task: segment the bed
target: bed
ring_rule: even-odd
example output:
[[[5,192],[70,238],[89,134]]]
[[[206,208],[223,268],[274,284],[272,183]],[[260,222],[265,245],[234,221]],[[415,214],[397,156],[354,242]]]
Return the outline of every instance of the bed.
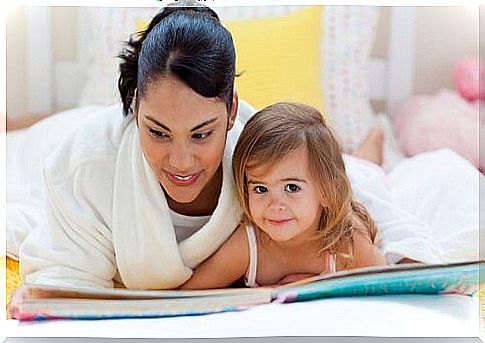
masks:
[[[396,107],[412,93],[414,74],[414,33],[415,10],[411,7],[394,7],[386,10],[390,17],[388,51],[387,58],[369,58],[381,10],[375,7],[345,6],[306,7],[301,6],[218,7],[217,11],[234,36],[239,60],[238,69],[257,68],[265,52],[261,49],[245,54],[245,44],[254,44],[254,35],[262,30],[269,35],[280,31],[283,24],[291,33],[285,39],[272,42],[275,69],[268,71],[273,79],[286,72],[278,84],[261,82],[260,74],[236,81],[240,96],[257,108],[276,99],[300,100],[311,104],[327,113],[346,151],[352,152],[371,127],[381,124],[386,135],[384,165],[390,171],[403,157],[392,135],[391,120]],[[477,337],[480,331],[479,297],[412,295],[333,299],[294,304],[271,304],[239,312],[190,317],[96,321],[64,321],[42,322],[23,325],[8,319],[5,332],[7,337],[103,337],[126,338],[195,338],[293,336]],[[40,207],[43,201],[38,170],[44,156],[64,137],[68,135],[77,119],[99,107],[116,101],[115,81],[116,65],[112,58],[129,32],[142,28],[156,9],[101,8],[87,7],[78,9],[78,57],[71,61],[56,61],[53,57],[53,36],[50,26],[51,8],[31,7],[27,9],[28,27],[32,42],[27,54],[28,83],[30,91],[29,110],[34,113],[49,113],[60,108],[72,108],[35,125],[28,130],[15,131],[7,134],[7,225],[23,226],[7,239],[7,253],[15,260],[18,246],[39,214],[31,209]],[[375,113],[370,102],[385,103],[385,113]],[[287,92],[297,82],[303,82],[308,86]],[[37,43],[48,41],[48,49],[38,49]],[[298,37],[298,45],[293,46],[289,37]],[[10,261],[11,271],[15,272],[16,265]],[[42,145],[33,147],[31,143],[40,141]],[[306,82],[317,75],[315,83]]]

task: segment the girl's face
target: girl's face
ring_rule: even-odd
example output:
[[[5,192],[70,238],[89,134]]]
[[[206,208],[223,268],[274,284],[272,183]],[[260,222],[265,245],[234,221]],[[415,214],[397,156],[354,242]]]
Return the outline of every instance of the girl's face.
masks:
[[[263,165],[246,171],[247,185],[249,200],[249,207],[252,219],[257,226],[264,231],[275,241],[282,242],[306,237],[314,233],[319,222],[322,207],[313,181],[309,172],[308,156],[306,147],[302,147],[278,162],[267,171]]]
[[[237,98],[233,104],[233,110],[228,117],[225,102],[218,98],[207,98],[198,94],[185,84],[174,77],[169,77],[160,80],[147,89],[146,94],[140,99],[137,111],[137,118],[141,147],[144,155],[166,193],[176,202],[185,204],[193,202],[201,193],[205,187],[214,187],[217,183],[212,181],[221,163],[226,141],[226,133],[233,125],[237,109]]]

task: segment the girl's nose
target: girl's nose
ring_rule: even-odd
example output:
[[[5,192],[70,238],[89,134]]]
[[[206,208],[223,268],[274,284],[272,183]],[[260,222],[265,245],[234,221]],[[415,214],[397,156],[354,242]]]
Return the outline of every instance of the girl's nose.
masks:
[[[268,206],[270,210],[277,211],[282,211],[286,209],[286,205],[284,199],[284,195],[277,193],[272,193],[270,197],[270,201]]]

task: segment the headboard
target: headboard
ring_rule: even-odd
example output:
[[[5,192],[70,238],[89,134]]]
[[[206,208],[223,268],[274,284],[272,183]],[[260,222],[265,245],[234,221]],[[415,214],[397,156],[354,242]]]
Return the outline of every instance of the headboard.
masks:
[[[32,113],[50,113],[55,110],[54,104],[65,108],[75,105],[83,83],[84,71],[82,66],[75,62],[54,62],[53,40],[49,9],[45,7],[27,7],[27,36],[32,38],[28,40],[27,53],[27,80],[29,99],[28,110]],[[395,107],[399,102],[411,95],[414,83],[415,61],[415,7],[390,7],[390,24],[388,30],[388,45],[387,59],[373,58],[369,60],[369,91],[371,100],[381,101],[387,103],[387,112],[392,114]]]

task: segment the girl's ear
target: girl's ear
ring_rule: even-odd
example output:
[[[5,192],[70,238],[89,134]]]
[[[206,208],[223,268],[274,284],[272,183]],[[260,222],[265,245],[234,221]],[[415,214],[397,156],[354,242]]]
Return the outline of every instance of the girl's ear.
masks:
[[[233,97],[231,110],[229,115],[228,126],[227,131],[231,130],[235,122],[237,116],[238,106],[238,95],[236,90],[234,89],[233,93]]]

